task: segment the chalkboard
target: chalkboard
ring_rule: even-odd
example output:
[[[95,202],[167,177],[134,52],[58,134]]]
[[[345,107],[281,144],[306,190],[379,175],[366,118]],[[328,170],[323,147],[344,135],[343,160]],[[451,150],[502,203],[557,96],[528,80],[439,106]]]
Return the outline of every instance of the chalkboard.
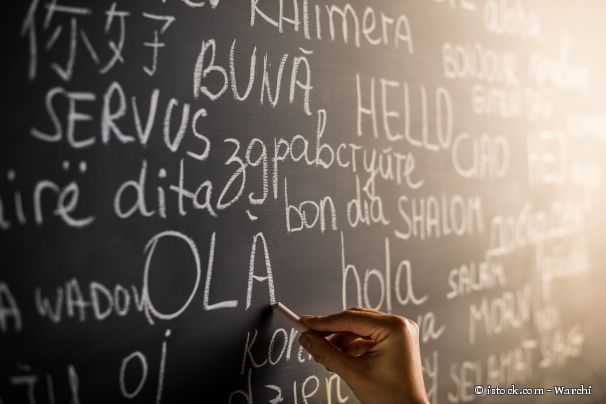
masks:
[[[430,403],[489,402],[606,402],[606,376],[604,269],[606,110],[605,5],[600,1],[430,0],[405,1],[279,0],[138,0],[124,1],[29,0],[15,3],[3,12],[0,173],[0,403],[357,403],[347,385],[301,350],[297,332],[268,308],[279,300],[298,313],[325,314],[360,305],[408,317],[420,326],[423,370]],[[583,396],[562,394],[575,387]]]

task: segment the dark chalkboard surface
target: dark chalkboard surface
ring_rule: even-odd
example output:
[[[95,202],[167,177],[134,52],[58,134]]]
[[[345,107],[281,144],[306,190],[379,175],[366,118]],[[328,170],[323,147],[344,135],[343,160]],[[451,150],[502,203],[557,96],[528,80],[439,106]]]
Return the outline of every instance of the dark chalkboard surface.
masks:
[[[604,5],[598,1],[431,0],[403,1],[206,1],[196,0],[78,1],[28,0],[3,13],[2,124],[0,146],[0,403],[357,403],[347,386],[301,351],[297,332],[267,308],[279,300],[298,313],[329,313],[358,305],[407,316],[420,325],[425,382],[430,402],[606,402],[604,331],[604,184],[606,143]],[[582,385],[590,395],[558,397],[554,386],[575,387]],[[533,395],[499,396],[513,385]]]

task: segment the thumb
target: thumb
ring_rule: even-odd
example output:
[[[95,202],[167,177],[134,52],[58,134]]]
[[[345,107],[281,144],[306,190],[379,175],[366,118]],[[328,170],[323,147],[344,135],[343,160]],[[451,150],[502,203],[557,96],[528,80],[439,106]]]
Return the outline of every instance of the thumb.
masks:
[[[351,374],[357,366],[354,359],[337,348],[325,338],[313,332],[304,332],[299,339],[300,344],[313,356],[316,361],[324,365],[328,370],[336,373],[345,380],[348,379]]]

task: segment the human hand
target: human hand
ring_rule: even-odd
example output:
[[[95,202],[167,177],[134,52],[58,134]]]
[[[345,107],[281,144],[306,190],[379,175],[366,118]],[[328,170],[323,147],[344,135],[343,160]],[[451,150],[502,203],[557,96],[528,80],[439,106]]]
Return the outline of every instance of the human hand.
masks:
[[[328,369],[337,373],[349,386],[360,401],[364,404],[428,403],[423,379],[419,343],[419,327],[412,321],[400,316],[390,315],[374,310],[359,308],[354,308],[340,313],[324,316],[303,316],[302,321],[311,331],[302,334],[299,340],[301,344],[314,358],[317,362],[321,363]],[[321,334],[335,334],[329,338],[324,338]]]

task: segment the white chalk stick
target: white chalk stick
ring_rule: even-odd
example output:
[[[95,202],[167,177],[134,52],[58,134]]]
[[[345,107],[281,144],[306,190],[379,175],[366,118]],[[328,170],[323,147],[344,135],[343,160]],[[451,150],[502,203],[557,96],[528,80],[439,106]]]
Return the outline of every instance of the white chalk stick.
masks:
[[[281,303],[277,303],[272,305],[273,311],[278,313],[292,325],[296,329],[302,333],[310,331],[302,322],[299,316],[297,315]]]

